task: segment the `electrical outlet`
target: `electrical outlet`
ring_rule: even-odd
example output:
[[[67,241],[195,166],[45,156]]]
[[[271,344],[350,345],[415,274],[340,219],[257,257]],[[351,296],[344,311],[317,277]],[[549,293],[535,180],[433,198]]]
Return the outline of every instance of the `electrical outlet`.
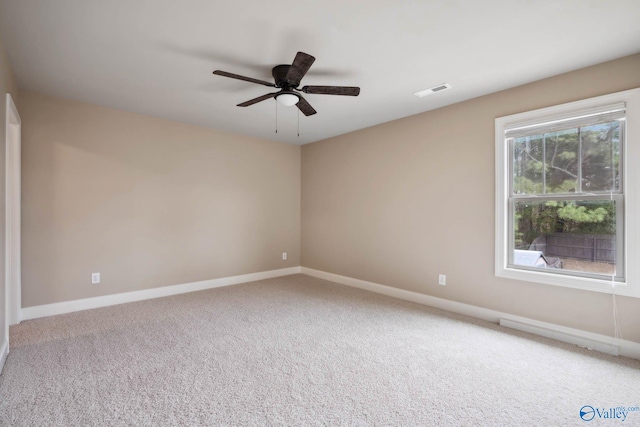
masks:
[[[287,252],[283,252],[282,255],[282,260],[287,260]]]
[[[442,274],[439,274],[438,283],[440,285],[445,286],[446,284],[446,275]]]
[[[92,273],[91,278],[91,283],[94,284],[99,284],[101,280],[100,275],[100,273]]]

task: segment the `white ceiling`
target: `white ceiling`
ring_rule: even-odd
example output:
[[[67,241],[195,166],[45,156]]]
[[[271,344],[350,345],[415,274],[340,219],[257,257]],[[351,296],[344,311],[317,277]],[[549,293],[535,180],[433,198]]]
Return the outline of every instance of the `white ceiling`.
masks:
[[[0,35],[20,88],[72,99],[288,143],[302,144],[334,136],[634,53],[640,52],[640,0],[297,0],[179,0],[0,0]],[[234,105],[272,91],[269,87],[213,75],[212,70],[219,69],[272,82],[271,69],[276,64],[290,64],[298,50],[316,56],[316,61],[301,84],[361,86],[360,97],[304,95],[319,113],[311,117],[300,116],[300,138],[297,134],[298,115],[296,107],[278,107],[278,131],[275,135],[275,101],[271,99],[244,109]],[[453,89],[423,98],[414,97],[413,92],[446,82],[451,83]]]

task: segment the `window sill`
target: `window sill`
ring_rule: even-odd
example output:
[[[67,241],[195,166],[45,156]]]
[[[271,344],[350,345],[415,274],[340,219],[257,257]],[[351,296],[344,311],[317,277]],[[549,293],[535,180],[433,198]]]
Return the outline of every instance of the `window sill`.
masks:
[[[543,272],[515,269],[517,268],[498,268],[495,273],[497,277],[543,284],[610,294],[640,298],[640,293],[638,287],[631,285],[626,282],[615,282],[615,287],[613,290],[611,281],[607,280],[569,276]]]

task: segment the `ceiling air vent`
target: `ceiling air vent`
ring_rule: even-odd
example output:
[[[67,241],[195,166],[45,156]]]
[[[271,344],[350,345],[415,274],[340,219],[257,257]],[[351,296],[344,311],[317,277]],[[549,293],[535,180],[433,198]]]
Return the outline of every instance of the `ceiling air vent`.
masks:
[[[413,93],[418,97],[422,97],[451,88],[451,85],[447,83],[444,83],[433,87]]]

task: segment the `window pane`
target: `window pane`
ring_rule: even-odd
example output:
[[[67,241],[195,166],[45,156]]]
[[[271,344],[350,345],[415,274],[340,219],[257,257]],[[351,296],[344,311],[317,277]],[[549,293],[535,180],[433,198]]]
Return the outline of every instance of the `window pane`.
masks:
[[[543,185],[543,142],[542,135],[522,137],[514,139],[513,144],[513,194],[541,194],[544,192]]]
[[[620,161],[622,126],[620,121],[614,120],[592,125],[535,135],[525,136],[513,139],[512,186],[514,195],[566,194],[620,191]]]
[[[525,266],[552,270],[557,269],[607,275],[615,275],[618,254],[616,252],[616,207],[614,201],[602,200],[598,201],[555,201],[515,202],[513,232],[514,264]]]
[[[582,150],[582,182],[583,192],[598,192],[619,191],[619,183],[620,139],[620,121],[612,121],[612,122],[589,126],[581,128]]]
[[[546,189],[545,193],[572,193],[577,192],[579,156],[579,146],[578,129],[577,128],[551,133],[544,134],[545,147],[546,178]]]

